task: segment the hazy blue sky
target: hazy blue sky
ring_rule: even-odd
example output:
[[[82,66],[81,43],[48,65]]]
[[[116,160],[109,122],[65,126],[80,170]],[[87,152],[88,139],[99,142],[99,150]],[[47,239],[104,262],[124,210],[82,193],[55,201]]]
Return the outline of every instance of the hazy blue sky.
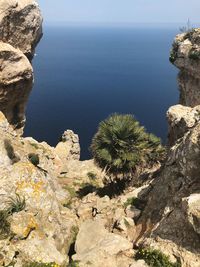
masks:
[[[44,18],[46,23],[64,22],[69,22],[102,23],[162,23],[182,23],[186,22],[189,17],[192,22],[200,22],[200,0],[56,0],[37,0],[40,4]]]

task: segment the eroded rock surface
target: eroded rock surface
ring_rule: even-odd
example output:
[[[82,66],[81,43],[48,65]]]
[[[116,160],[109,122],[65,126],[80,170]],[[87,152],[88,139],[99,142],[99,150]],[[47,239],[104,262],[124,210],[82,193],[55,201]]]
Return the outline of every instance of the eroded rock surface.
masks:
[[[31,65],[29,61],[23,53],[18,49],[16,49],[10,45],[2,42],[0,42],[0,110],[4,113],[8,120],[11,125],[16,129],[22,129],[24,125],[25,121],[25,108],[28,98],[30,92],[32,87],[33,79],[33,70]]]
[[[187,106],[195,107],[200,104],[200,46],[200,29],[193,29],[185,33],[180,34],[175,38],[170,58],[171,62],[180,69],[180,73],[178,77],[179,84],[180,90],[180,104]]]
[[[10,127],[2,113],[0,113],[0,136],[3,136],[0,140],[0,171],[1,175],[0,182],[0,212],[10,207],[11,203],[11,198],[16,201],[20,196],[20,202],[25,201],[24,206],[19,210],[13,210],[6,220],[6,224],[2,222],[1,216],[0,235],[0,250],[2,266],[7,265],[14,261],[17,266],[23,266],[27,261],[30,262],[34,261],[39,262],[55,262],[59,264],[66,264],[68,260],[67,255],[71,244],[74,238],[76,226],[76,216],[68,209],[63,206],[68,196],[68,192],[61,188],[56,177],[56,168],[54,169],[56,163],[54,160],[56,156],[51,149],[48,152],[47,146],[40,144],[40,148],[31,143],[29,139],[20,138],[16,134]],[[38,164],[34,161],[34,157],[30,158],[30,154],[39,156],[39,160]],[[39,164],[46,161],[48,172]],[[43,149],[43,153],[37,154],[38,149]]]
[[[81,224],[80,230],[77,237],[75,249],[77,254],[73,256],[74,259],[80,262],[80,266],[86,266],[89,261],[91,265],[95,267],[101,267],[102,265],[110,267],[125,267],[131,264],[132,261],[130,257],[127,257],[126,253],[131,255],[133,254],[132,249],[132,243],[120,236],[109,232],[105,229],[103,220],[88,220]]]
[[[65,160],[67,161],[70,160],[79,160],[80,158],[80,149],[79,138],[77,134],[76,134],[71,130],[66,130],[63,134],[60,141],[55,148],[57,154]]]
[[[36,1],[32,0],[1,0],[0,9],[0,40],[6,43],[10,44],[14,47],[20,49],[29,59],[33,58],[34,54],[34,50],[42,35],[42,18],[39,7]]]
[[[25,110],[29,95],[33,85],[33,71],[29,60],[33,58],[34,54],[34,50],[42,35],[42,17],[37,2],[33,0],[1,0],[0,7],[0,109],[5,115],[11,125],[18,130],[18,134],[22,134],[25,122]]]
[[[176,105],[171,107],[170,107],[168,111],[167,112],[167,116],[168,120],[169,128],[168,142],[170,146],[173,146],[179,138],[182,138],[186,132],[187,132],[195,126],[200,119],[200,106],[197,106],[193,108],[188,107],[180,105]]]

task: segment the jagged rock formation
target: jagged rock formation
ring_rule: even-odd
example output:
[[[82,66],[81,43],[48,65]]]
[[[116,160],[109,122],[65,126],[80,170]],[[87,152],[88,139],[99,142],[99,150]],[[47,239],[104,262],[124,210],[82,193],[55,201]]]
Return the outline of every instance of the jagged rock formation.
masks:
[[[20,267],[27,262],[37,261],[38,262],[56,262],[61,265],[68,262],[67,255],[75,234],[74,230],[76,227],[76,216],[68,209],[63,206],[69,195],[66,190],[62,189],[57,180],[57,163],[63,161],[54,153],[54,149],[44,143],[40,144],[29,138],[20,138],[11,128],[2,113],[0,113],[0,135],[2,137],[0,141],[0,171],[1,175],[0,182],[0,218],[1,222],[0,227],[0,266],[4,266],[14,262],[16,266]],[[25,205],[20,209],[15,206],[10,197],[16,201],[20,196],[20,204],[24,199]],[[11,206],[13,210],[8,214],[9,216],[5,218],[1,215]]]
[[[58,143],[55,149],[57,154],[61,155],[59,156],[61,157],[67,161],[70,160],[79,160],[80,158],[80,148],[79,139],[78,135],[74,134],[75,133],[71,130],[68,130],[64,132],[61,138],[61,142]]]
[[[170,147],[174,145],[178,139],[183,137],[185,133],[194,127],[200,119],[200,106],[197,106],[193,108],[188,107],[180,105],[176,105],[171,107],[170,107],[168,111],[167,112],[167,116],[169,127],[168,143]]]
[[[200,75],[199,70],[200,48],[200,29],[194,29],[189,32],[177,35],[174,41],[171,53],[170,59],[172,63],[180,69],[180,72],[178,78],[180,90],[180,104],[193,107],[200,104]]]
[[[2,0],[0,6],[0,65],[1,63],[0,72],[0,109],[5,115],[11,125],[13,125],[14,129],[18,129],[18,133],[22,134],[25,121],[25,110],[28,99],[33,83],[33,71],[29,60],[33,58],[35,48],[42,35],[42,19],[38,5],[34,0]]]
[[[42,17],[37,2],[34,0],[1,0],[0,13],[0,40],[6,43],[10,44],[14,47],[19,49],[30,59],[32,59],[34,55],[34,50],[42,35]]]
[[[24,126],[25,116],[25,108],[32,85],[33,79],[33,72],[32,67],[30,63],[24,54],[19,50],[6,43],[0,42],[0,104],[0,110],[4,113],[8,120],[11,125],[16,129],[20,129]]]
[[[163,165],[159,174],[151,184],[151,191],[147,194],[141,194],[141,197],[146,199],[147,204],[137,224],[137,228],[138,236],[135,243],[145,246],[151,246],[159,249],[170,256],[172,261],[178,260],[182,267],[200,267],[200,237],[199,233],[200,217],[200,183],[199,179],[200,167],[200,119],[199,106],[197,106],[200,102],[200,91],[199,82],[194,82],[200,78],[200,71],[199,67],[200,61],[200,29],[195,29],[185,34],[178,35],[173,46],[171,57],[171,61],[181,70],[179,76],[180,89],[181,93],[180,100],[181,105],[177,105],[170,108],[167,114],[169,125],[169,143],[170,147],[166,163]]]

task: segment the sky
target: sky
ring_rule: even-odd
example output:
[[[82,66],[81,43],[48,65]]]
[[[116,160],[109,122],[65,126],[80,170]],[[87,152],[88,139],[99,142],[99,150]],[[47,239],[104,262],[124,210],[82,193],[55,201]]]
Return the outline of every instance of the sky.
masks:
[[[196,23],[200,22],[200,0],[57,0],[38,0],[46,24],[63,23],[85,23],[89,24],[100,23],[118,24],[123,23],[186,23],[189,17],[192,23]]]

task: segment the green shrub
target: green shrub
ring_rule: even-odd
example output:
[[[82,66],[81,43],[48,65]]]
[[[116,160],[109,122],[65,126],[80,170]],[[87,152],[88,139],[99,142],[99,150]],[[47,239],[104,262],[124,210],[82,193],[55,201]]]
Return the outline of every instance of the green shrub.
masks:
[[[136,167],[147,164],[154,158],[155,161],[155,155],[160,156],[156,159],[160,158],[164,150],[161,144],[160,139],[156,137],[152,134],[147,133],[144,127],[140,126],[139,122],[131,115],[127,115],[113,114],[105,120],[100,123],[98,130],[92,141],[91,149],[94,159],[98,166],[105,170],[107,174],[116,178],[119,175],[132,175],[136,168]]]
[[[19,212],[25,209],[26,205],[26,202],[24,197],[22,197],[18,194],[17,193],[15,198],[11,197],[10,197],[8,202],[7,203],[9,207],[8,208],[10,214],[11,212],[11,214]]]
[[[135,257],[136,261],[137,260],[143,259],[150,267],[181,267],[181,264],[177,262],[176,263],[172,263],[169,258],[169,257],[164,254],[158,250],[149,248],[145,248],[143,249],[139,249],[136,254]]]
[[[8,217],[12,215],[14,213],[24,210],[26,205],[25,198],[20,197],[17,193],[15,198],[11,197],[10,197],[8,201],[6,202],[7,206],[5,209],[1,210],[0,211],[0,239],[4,239],[8,237],[11,234],[10,229],[10,224],[8,220]]]
[[[28,156],[29,161],[35,166],[38,166],[39,164],[39,158],[38,154],[32,153],[31,152]]]
[[[21,159],[15,154],[14,149],[12,145],[10,140],[6,139],[4,141],[4,147],[7,153],[8,158],[9,157],[13,164],[19,161]]]
[[[199,60],[200,58],[200,51],[199,50],[191,49],[191,51],[189,53],[189,58],[195,60]]]
[[[76,190],[72,187],[68,186],[70,185],[65,185],[64,188],[65,189],[69,192],[71,198],[75,198],[77,195]]]

